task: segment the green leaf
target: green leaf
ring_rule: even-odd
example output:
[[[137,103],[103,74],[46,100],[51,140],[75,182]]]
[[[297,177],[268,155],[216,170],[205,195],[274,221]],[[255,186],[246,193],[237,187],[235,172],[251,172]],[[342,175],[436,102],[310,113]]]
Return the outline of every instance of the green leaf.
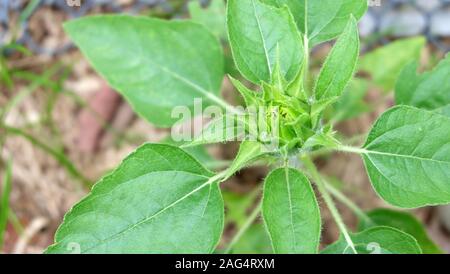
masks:
[[[139,115],[158,126],[169,127],[178,120],[171,116],[172,109],[177,106],[188,106],[192,113],[194,104],[194,98],[204,98],[204,107],[214,104],[224,105],[223,101],[218,97],[224,74],[224,69],[222,49],[216,38],[203,27],[195,23],[184,21],[167,21],[149,18],[118,15],[88,17],[71,21],[65,24],[65,30],[81,50],[93,66],[108,82],[115,89],[123,95]]]
[[[229,76],[229,78],[235,88],[236,88],[243,98],[245,103],[247,107],[253,106],[255,107],[263,105],[263,101],[261,98],[261,94],[254,91],[248,88],[238,80],[233,78],[234,77]]]
[[[310,115],[313,127],[313,128],[317,125],[321,118],[324,111],[330,106],[337,102],[340,97],[336,96],[332,96],[334,97],[325,97],[324,99],[316,100],[311,103],[311,111]]]
[[[346,28],[338,40],[328,56],[318,77],[315,88],[315,95],[317,100],[325,99],[341,95],[354,73],[359,54],[359,46],[360,44],[357,23],[353,15],[350,19]]]
[[[246,126],[246,121],[243,116],[231,114],[226,114],[216,118],[212,120],[204,127],[199,135],[194,138],[194,140],[186,145],[184,146],[193,146],[209,144],[222,143],[241,140],[245,138],[246,131],[245,124]]]
[[[385,91],[389,91],[393,89],[400,73],[405,66],[413,60],[417,60],[419,58],[426,41],[424,37],[415,37],[406,39],[398,40],[394,42],[390,43],[386,46],[377,49],[363,56],[359,62],[359,69],[370,74],[374,83]]]
[[[450,104],[448,105],[447,105],[443,107],[437,109],[436,112],[437,113],[442,114],[440,115],[444,115],[450,118]]]
[[[335,135],[331,132],[326,132],[328,133],[321,132],[317,132],[306,140],[301,149],[305,149],[319,147],[325,147],[329,148],[338,147],[340,143],[339,142],[333,135]]]
[[[251,226],[248,229],[242,236],[239,240],[233,247],[232,254],[269,254],[273,253],[269,237],[263,225],[258,223]]]
[[[203,165],[206,166],[212,163],[216,160],[210,155],[205,146],[201,145],[194,146],[190,147],[184,147],[182,146],[187,144],[186,143],[181,141],[182,142],[177,142],[175,141],[170,137],[165,139],[160,143],[176,146],[179,147],[183,147],[183,150],[189,154],[199,162]]]
[[[273,248],[275,253],[317,253],[319,245],[321,225],[320,212],[314,192],[308,179],[301,173],[295,169],[285,168],[280,168],[271,172],[265,180],[263,201],[262,208],[262,214],[272,242]]]
[[[212,0],[207,8],[202,8],[200,1],[190,1],[188,4],[188,9],[191,16],[192,20],[201,24],[210,30],[209,31],[222,40],[225,41],[227,40],[226,25],[226,6],[224,0]]]
[[[229,178],[235,173],[243,168],[267,155],[271,152],[265,145],[260,143],[256,141],[252,141],[244,140],[241,144],[237,155],[228,169],[225,178]]]
[[[367,216],[370,218],[371,222],[365,222],[364,220],[360,220],[359,227],[360,231],[367,229],[374,226],[386,226],[395,228],[400,230],[412,236],[416,239],[422,250],[426,254],[438,254],[443,252],[439,248],[429,237],[424,227],[413,215],[406,212],[402,212],[389,209],[376,209],[367,213]]]
[[[277,59],[277,52],[279,53],[280,67],[284,77],[289,81],[293,80],[299,71],[303,60],[303,44],[292,16],[286,7],[280,9],[263,4],[258,0],[229,0],[228,5],[227,20],[229,39],[234,59],[239,71],[249,80],[256,84],[260,84],[261,80],[270,83]]]
[[[161,144],[145,144],[125,159],[118,168],[98,182],[87,197],[83,199],[67,213],[55,236],[55,244],[47,249],[46,253],[70,253],[73,246],[79,247],[80,253],[208,253],[213,252],[219,240],[223,227],[224,205],[217,182],[219,178],[203,167],[192,157],[179,148]]]
[[[339,36],[344,30],[347,24],[348,19],[351,14],[358,20],[364,15],[367,9],[367,0],[323,0],[319,1],[315,0],[264,0],[263,2],[270,4],[277,7],[281,7],[285,5],[289,7],[294,17],[300,31],[304,35],[306,32],[311,46],[312,47],[323,42],[331,40]]]
[[[438,64],[432,71],[417,75],[417,63],[411,63],[403,70],[396,85],[395,98],[397,104],[402,104],[409,105],[429,110],[433,110],[444,107],[450,104],[450,55],[446,55],[448,56]]]
[[[355,246],[356,250],[358,254],[421,254],[421,250],[416,240],[412,236],[394,228],[379,226],[381,227],[376,227],[370,228],[362,232],[350,235]],[[338,241],[324,249],[321,253],[324,254],[353,254],[353,251],[348,246],[344,238],[340,237]]]
[[[411,208],[429,205],[445,204],[450,202],[450,118],[431,112],[407,106],[398,106],[387,111],[377,120],[368,137],[362,153],[368,174],[375,189],[382,198],[393,205],[405,208]]]

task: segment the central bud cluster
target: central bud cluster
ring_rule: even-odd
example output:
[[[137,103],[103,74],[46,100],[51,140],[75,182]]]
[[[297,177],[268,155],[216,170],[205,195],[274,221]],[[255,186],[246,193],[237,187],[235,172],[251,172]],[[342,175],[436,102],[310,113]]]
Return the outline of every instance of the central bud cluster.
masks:
[[[324,145],[328,146],[337,143],[337,140],[333,137],[334,133],[331,126],[322,126],[321,119],[324,109],[334,103],[335,99],[321,101],[307,96],[305,90],[302,77],[298,77],[289,84],[279,73],[275,73],[271,83],[261,83],[261,92],[256,92],[249,89],[235,79],[231,79],[234,85],[242,95],[247,106],[247,113],[251,117],[258,117],[252,120],[257,122],[248,124],[256,125],[249,131],[251,136],[258,136],[257,140],[263,143],[267,143],[276,144],[277,148],[281,148],[288,152],[298,151],[299,149],[308,150],[312,150]]]
[[[263,89],[261,94],[263,106],[267,109],[266,120],[267,127],[272,131],[268,133],[272,136],[277,136],[280,147],[285,147],[290,150],[296,148],[301,148],[310,137],[314,135],[314,130],[315,124],[311,116],[311,107],[303,97],[299,94],[290,94],[289,86],[281,85],[263,85]]]

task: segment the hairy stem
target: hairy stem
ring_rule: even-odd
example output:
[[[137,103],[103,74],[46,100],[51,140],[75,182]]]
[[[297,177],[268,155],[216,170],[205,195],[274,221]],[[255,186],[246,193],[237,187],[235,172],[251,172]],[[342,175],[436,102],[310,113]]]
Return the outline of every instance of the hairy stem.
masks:
[[[302,156],[302,160],[306,168],[312,177],[316,184],[318,189],[322,196],[334,219],[336,223],[344,237],[348,245],[352,250],[356,254],[357,253],[353,242],[346,227],[340,214],[336,207],[330,194],[327,189],[323,180],[317,169],[311,159],[307,156]]]
[[[219,160],[215,160],[217,161],[212,161],[204,164],[205,167],[212,170],[216,170],[228,167],[232,162],[233,161]]]
[[[355,153],[358,154],[365,154],[369,152],[365,149],[356,147],[342,145],[342,146],[337,147],[336,150],[343,152]]]
[[[359,145],[364,142],[367,137],[367,133],[362,133],[364,134],[359,134],[352,137],[345,141],[345,144],[350,145]]]
[[[352,201],[346,197],[343,193],[330,184],[328,182],[324,181],[326,189],[338,200],[343,204],[353,211],[356,216],[361,219],[368,223],[372,223],[372,221],[363,210]]]
[[[261,212],[262,202],[259,202],[246,221],[238,231],[230,242],[227,248],[224,252],[225,254],[229,254],[234,246],[254,222]]]
[[[306,34],[305,34],[303,38],[304,46],[304,53],[303,72],[303,82],[302,84],[304,92],[307,97],[307,99],[310,99],[314,96],[308,90],[307,83],[308,79],[309,65],[309,40]]]

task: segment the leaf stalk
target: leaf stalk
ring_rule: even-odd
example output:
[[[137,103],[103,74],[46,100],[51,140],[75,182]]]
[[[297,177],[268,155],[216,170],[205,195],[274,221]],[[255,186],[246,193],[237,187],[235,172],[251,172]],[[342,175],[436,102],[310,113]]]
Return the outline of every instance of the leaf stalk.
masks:
[[[322,178],[312,160],[307,156],[303,156],[302,159],[303,163],[315,182],[319,191],[320,192],[336,223],[344,237],[348,245],[356,255],[357,253],[354,244],[350,236],[346,226],[344,223],[342,218],[335,204],[334,203],[332,198],[326,187],[325,183]]]

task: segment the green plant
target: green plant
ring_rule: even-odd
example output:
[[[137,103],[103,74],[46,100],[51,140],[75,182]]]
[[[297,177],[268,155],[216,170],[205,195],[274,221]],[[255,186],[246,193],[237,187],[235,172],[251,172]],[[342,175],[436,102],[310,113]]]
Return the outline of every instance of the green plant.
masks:
[[[9,215],[10,214],[9,201],[11,189],[11,162],[8,162],[6,168],[3,179],[3,183],[0,202],[1,205],[0,210],[0,250],[4,249],[3,248],[4,240],[4,236],[7,226]]]
[[[183,113],[196,113],[195,98],[201,98],[206,107],[217,106],[226,111],[211,121],[197,138],[178,146],[163,144],[144,144],[124,160],[118,168],[100,180],[88,195],[67,213],[47,253],[69,253],[75,250],[84,253],[210,253],[216,250],[224,225],[224,204],[219,185],[244,167],[264,163],[274,168],[265,180],[261,203],[256,206],[247,221],[238,221],[240,229],[225,251],[230,253],[261,211],[274,253],[319,253],[321,226],[320,211],[310,179],[314,182],[338,226],[342,236],[340,240],[324,249],[323,253],[436,253],[441,251],[429,240],[419,222],[408,214],[388,210],[365,213],[334,187],[318,171],[312,158],[323,153],[345,152],[361,154],[374,189],[387,202],[403,209],[450,203],[450,146],[450,118],[443,115],[443,108],[450,103],[448,88],[440,83],[448,79],[450,68],[445,60],[432,72],[418,76],[414,72],[417,66],[409,65],[403,72],[396,89],[397,102],[401,104],[386,111],[375,123],[362,147],[350,146],[333,131],[334,119],[325,119],[325,113],[339,105],[339,100],[357,68],[359,45],[357,22],[367,9],[366,0],[283,1],[267,0],[229,0],[227,10],[228,38],[236,65],[242,76],[260,87],[260,91],[254,91],[235,78],[230,79],[244,99],[247,109],[233,107],[219,96],[224,64],[221,47],[216,38],[200,25],[189,21],[166,21],[149,18],[122,16],[100,16],[84,18],[67,23],[65,29],[94,67],[133,107],[140,116],[159,127],[169,127],[186,118]],[[207,169],[185,150],[190,147],[241,139],[240,150],[228,168],[217,173]],[[309,69],[311,49],[318,44],[338,38],[315,80]],[[361,220],[361,232],[350,233],[333,200],[333,196],[354,211]],[[389,88],[393,80],[381,74],[382,87]],[[398,73],[398,64],[391,66],[393,73]]]

